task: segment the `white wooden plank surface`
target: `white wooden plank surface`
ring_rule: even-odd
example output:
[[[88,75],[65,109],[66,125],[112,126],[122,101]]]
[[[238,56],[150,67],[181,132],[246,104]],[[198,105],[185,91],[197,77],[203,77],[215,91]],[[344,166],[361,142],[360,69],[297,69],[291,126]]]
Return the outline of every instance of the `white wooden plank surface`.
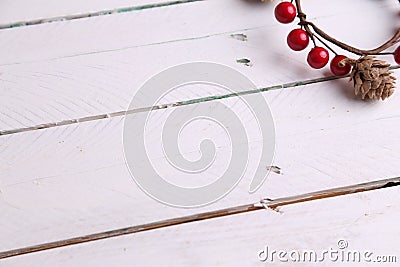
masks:
[[[331,249],[339,251],[337,243],[340,239],[348,242],[348,251],[372,251],[372,260],[377,256],[397,256],[397,263],[384,264],[360,262],[360,263],[332,262],[328,259],[317,266],[397,266],[400,255],[398,244],[399,229],[396,224],[400,218],[399,188],[391,188],[381,190],[293,205],[280,208],[280,213],[269,210],[265,210],[171,227],[73,246],[35,253],[14,258],[5,259],[1,262],[4,267],[13,266],[24,267],[40,262],[41,266],[78,266],[84,263],[87,266],[107,266],[111,265],[126,266],[278,266],[290,264],[298,266],[310,266],[317,263],[304,262],[296,263],[280,263],[279,261],[263,263],[258,258],[258,252],[268,246],[270,250],[302,251],[313,250],[321,256],[322,251]]]
[[[340,80],[291,89],[263,93],[271,105],[277,124],[277,151],[275,164],[282,168],[283,175],[272,174],[263,188],[254,195],[246,195],[251,172],[247,173],[242,183],[227,198],[212,206],[194,211],[187,211],[166,207],[150,199],[134,185],[124,164],[122,150],[122,117],[5,136],[0,136],[0,208],[5,220],[0,221],[0,250],[4,250],[173,217],[185,214],[257,201],[262,197],[279,197],[391,177],[399,175],[398,113],[399,99],[396,95],[386,103],[372,103],[355,100],[346,81]],[[216,61],[232,66],[246,74],[260,87],[323,76],[324,72],[308,70],[305,63],[305,54],[289,52],[285,45],[285,36],[292,26],[279,25],[273,21],[272,12],[274,5],[234,1],[221,0],[200,2],[99,17],[10,29],[0,31],[0,131],[69,119],[124,110],[135,91],[147,78],[165,68],[179,63],[198,60]],[[399,4],[389,0],[374,2],[340,0],[327,2],[323,11],[318,1],[306,1],[305,10],[324,28],[335,36],[357,46],[374,47],[390,37]],[[104,9],[110,4],[104,1],[93,6],[91,1],[80,7],[72,3],[66,10],[64,4],[55,9],[51,7],[44,9],[45,13],[19,14],[24,19]],[[46,258],[47,263],[71,264],[68,259],[85,262],[80,253],[72,248],[73,252],[64,258],[57,256]],[[173,101],[217,94],[215,90],[200,92],[192,89],[188,94],[167,100]],[[3,262],[16,266],[29,264],[30,255]],[[280,229],[301,220],[306,213],[296,209],[298,216],[290,218]],[[229,260],[246,263],[250,250],[242,249],[247,253],[235,255]],[[385,225],[397,215],[384,213],[377,225]],[[230,37],[231,33],[244,33],[249,37],[246,42]],[[238,58],[251,58],[252,68],[235,62]],[[213,263],[219,259],[214,253],[206,263]],[[258,144],[255,139],[253,158],[257,158]],[[343,207],[345,202],[331,205],[333,210]],[[353,25],[354,32],[337,25]],[[353,17],[354,12],[362,12],[366,17]],[[173,248],[180,248],[186,241],[179,241]],[[346,9],[337,15],[337,8],[344,5]],[[233,231],[243,229],[234,222]],[[217,251],[228,253],[221,244]],[[377,209],[386,201],[376,201]],[[115,259],[125,264],[119,253]],[[207,245],[206,236],[198,242]],[[368,220],[365,227],[375,225]],[[163,158],[155,157],[156,162],[162,162]],[[40,253],[31,257],[41,257],[46,254]],[[182,258],[184,264],[193,261]],[[253,221],[250,217],[245,217],[248,223]],[[325,222],[334,217],[323,217]],[[144,255],[155,257],[144,250]],[[383,232],[385,238],[390,238],[387,232]],[[394,200],[393,193],[387,203]],[[204,246],[200,252],[208,252]],[[290,239],[281,239],[287,244]],[[36,263],[44,258],[35,258]],[[10,17],[4,21],[12,22]],[[113,244],[106,247],[113,249]]]
[[[274,3],[255,3],[244,1],[217,0],[219,1],[203,1],[111,15],[25,27],[2,30],[0,34],[0,64],[10,64],[91,53],[95,53],[126,49],[163,43],[203,37],[261,27],[274,28],[273,32],[267,32],[261,37],[264,41],[263,46],[259,48],[267,52],[276,46],[287,51],[284,37],[295,25],[284,25],[277,23],[273,16]],[[304,7],[311,18],[332,35],[351,44],[362,47],[370,47],[377,46],[392,36],[394,28],[393,21],[396,21],[398,2],[387,0],[367,4],[361,0],[349,1],[341,0],[333,2],[327,2],[322,10],[318,8],[319,0],[309,0]],[[338,26],[341,22],[345,26],[351,23],[358,33],[356,38],[353,31],[344,31]],[[346,5],[346,9],[338,14],[336,8]],[[364,12],[362,17],[351,17],[356,12]],[[380,18],[373,23],[369,17]],[[279,36],[274,36],[275,32],[280,32]],[[219,46],[213,49],[222,50]],[[216,10],[225,10],[217,13]],[[376,29],[372,34],[371,29]]]
[[[273,6],[269,4],[255,6],[244,1],[223,1],[201,2],[95,18],[70,22],[65,22],[0,31],[0,65],[35,60],[40,62],[0,66],[1,105],[0,130],[8,130],[118,111],[126,109],[131,98],[144,81],[165,68],[185,62],[196,61],[210,61],[222,63],[240,70],[261,87],[323,76],[324,72],[312,70],[306,65],[306,54],[290,52],[285,43],[286,35],[291,27],[278,25],[271,16]],[[391,35],[395,1],[385,1],[366,5],[362,5],[367,15],[383,17],[379,21],[380,28],[371,38],[371,30],[376,24],[367,17],[352,21],[357,29],[357,37],[348,32],[340,31],[334,26],[337,21],[345,20],[355,8],[359,9],[361,4],[352,1],[347,11],[334,16],[335,11],[329,8],[317,12],[315,8],[316,4],[310,6],[310,12],[323,16],[317,21],[337,36],[354,44],[369,47],[376,46]],[[212,95],[213,91],[184,95],[182,99],[188,99]],[[230,37],[230,33],[245,33],[248,37],[247,43]],[[235,62],[243,57],[251,60],[252,68]],[[54,60],[45,59],[84,54],[91,54]],[[48,36],[59,31],[63,32],[50,40]],[[193,12],[200,17],[209,17],[207,21],[197,19]],[[228,14],[222,14],[213,10],[227,10]],[[24,40],[19,43],[11,40]]]
[[[161,4],[159,3],[173,2],[166,0],[100,0],[78,1],[79,0],[65,1],[37,0],[32,0],[28,2],[21,0],[11,1],[13,0],[3,0],[0,4],[0,24],[11,24],[19,22],[23,22],[42,19],[46,19],[71,15],[92,13],[107,10],[113,10],[122,8],[144,6],[142,5]]]
[[[163,206],[142,193],[133,182],[124,163],[122,143],[122,117],[0,137],[3,160],[0,175],[3,212],[8,219],[2,222],[1,236],[8,237],[0,241],[0,246],[3,250],[95,232],[164,219],[185,214],[255,202],[264,197],[273,198],[299,194],[317,190],[399,176],[399,147],[397,132],[399,98],[395,97],[384,103],[361,102],[351,97],[351,92],[344,93],[343,88],[347,86],[347,81],[340,80],[290,89],[267,92],[263,94],[270,104],[275,118],[277,135],[277,150],[274,164],[282,168],[283,175],[272,173],[262,188],[254,195],[247,195],[248,186],[257,162],[259,144],[253,142],[249,170],[237,188],[223,200],[206,208],[187,211]],[[155,154],[153,160],[160,165],[165,159]],[[185,177],[175,174],[178,184]],[[186,153],[196,152],[188,145]],[[27,233],[16,237],[15,231]]]

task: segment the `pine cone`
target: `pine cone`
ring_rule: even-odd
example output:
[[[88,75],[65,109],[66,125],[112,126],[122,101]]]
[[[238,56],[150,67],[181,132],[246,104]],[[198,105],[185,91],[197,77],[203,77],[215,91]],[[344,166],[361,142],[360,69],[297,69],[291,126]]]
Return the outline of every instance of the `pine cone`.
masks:
[[[355,90],[355,95],[358,95],[360,91],[363,100],[367,97],[371,99],[384,100],[389,97],[394,93],[395,88],[395,84],[396,78],[392,74],[394,73],[389,70],[390,64],[384,61],[377,60],[372,56],[364,56],[357,60],[351,59],[346,59],[339,63],[341,64],[345,64],[347,63],[353,66],[352,71],[350,75],[350,81],[353,81],[354,86]]]

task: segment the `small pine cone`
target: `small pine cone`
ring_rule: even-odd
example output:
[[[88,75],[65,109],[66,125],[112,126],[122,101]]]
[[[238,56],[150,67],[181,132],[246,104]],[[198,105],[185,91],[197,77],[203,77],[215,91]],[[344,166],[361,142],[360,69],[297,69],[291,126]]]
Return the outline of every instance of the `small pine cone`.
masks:
[[[384,100],[389,97],[394,93],[395,89],[395,84],[396,78],[392,74],[394,73],[389,70],[390,64],[384,61],[378,60],[371,56],[364,56],[357,60],[351,59],[346,59],[341,62],[342,65],[347,63],[353,66],[352,71],[350,75],[350,81],[353,81],[354,86],[355,90],[355,95],[357,95],[361,92],[362,99],[365,99],[367,97],[370,99]]]

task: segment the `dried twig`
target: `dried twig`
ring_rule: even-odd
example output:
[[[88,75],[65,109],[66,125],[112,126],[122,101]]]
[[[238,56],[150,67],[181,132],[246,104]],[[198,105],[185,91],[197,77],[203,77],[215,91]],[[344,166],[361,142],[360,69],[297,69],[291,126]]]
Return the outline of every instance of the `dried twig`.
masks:
[[[343,49],[360,56],[373,55],[380,55],[395,54],[392,52],[388,52],[384,53],[384,51],[400,41],[400,27],[396,32],[393,37],[382,45],[377,48],[369,50],[365,50],[356,48],[338,40],[329,35],[313,23],[309,21],[307,21],[306,16],[302,9],[301,2],[300,0],[295,0],[295,4],[298,12],[298,16],[300,20],[299,25],[303,27],[315,44],[315,40],[316,34],[327,41],[328,41]],[[324,45],[329,49],[333,51],[326,43],[321,40]]]

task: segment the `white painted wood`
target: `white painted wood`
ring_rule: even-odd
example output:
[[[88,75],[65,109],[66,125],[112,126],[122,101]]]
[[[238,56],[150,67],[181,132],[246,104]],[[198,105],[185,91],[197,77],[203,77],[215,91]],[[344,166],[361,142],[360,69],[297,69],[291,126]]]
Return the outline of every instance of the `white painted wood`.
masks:
[[[285,42],[287,33],[293,26],[278,25],[271,16],[273,6],[269,4],[261,5],[248,3],[244,1],[224,1],[208,1],[88,19],[71,22],[65,22],[0,31],[0,65],[39,60],[38,62],[0,66],[0,95],[0,130],[7,130],[125,110],[131,98],[144,81],[164,69],[181,63],[195,61],[209,61],[221,63],[236,68],[254,81],[258,87],[262,87],[313,78],[321,77],[326,71],[311,70],[305,62],[306,52],[294,53],[287,48]],[[323,27],[336,36],[356,45],[371,47],[378,45],[392,34],[393,9],[396,1],[362,4],[365,9],[365,14],[379,14],[384,18],[379,21],[380,28],[371,37],[371,29],[378,25],[366,18],[352,20],[357,29],[357,36],[336,27],[336,22],[350,19],[348,12],[352,12],[361,5],[358,0],[345,5],[350,8],[336,16],[334,9],[315,10],[314,5],[309,6],[310,14],[318,13],[321,17],[315,18]],[[213,95],[213,91],[186,95],[170,101]],[[248,35],[248,41],[244,42],[230,37],[230,33],[241,33]],[[242,57],[251,60],[252,67],[236,63]],[[225,10],[228,14],[223,14],[214,10]],[[198,20],[198,17],[208,17],[208,20]],[[61,35],[51,34],[62,31]],[[24,40],[19,43],[11,40]],[[60,57],[68,58],[49,60]],[[335,2],[329,5],[340,5]]]
[[[216,205],[194,211],[180,210],[164,206],[150,199],[134,185],[124,164],[122,150],[122,117],[0,137],[0,208],[5,220],[0,220],[0,250],[4,250],[173,217],[190,213],[253,202],[265,197],[287,196],[316,190],[386,178],[399,175],[398,108],[400,99],[396,95],[385,103],[372,103],[355,100],[346,81],[338,81],[264,93],[271,106],[276,122],[278,140],[275,164],[282,168],[283,175],[272,174],[266,184],[254,195],[247,194],[251,168],[235,191]],[[305,53],[292,53],[285,47],[285,36],[292,26],[278,25],[272,18],[273,5],[234,1],[221,0],[201,2],[100,17],[9,29],[0,31],[0,130],[5,130],[124,110],[135,91],[144,81],[162,69],[179,63],[197,60],[215,61],[234,67],[250,77],[260,87],[322,76],[323,72],[309,70],[305,64]],[[308,1],[306,12],[331,34],[360,47],[374,47],[389,37],[398,5],[396,1],[383,1],[367,3],[363,0],[351,1],[327,1],[324,11],[320,9],[320,2]],[[193,90],[185,96],[168,99],[173,101],[217,94],[215,90],[200,92]],[[244,33],[249,37],[247,42],[231,38],[231,33]],[[241,58],[250,58],[252,68],[235,62]],[[254,138],[252,158],[256,161],[258,144]],[[299,217],[291,217],[282,227],[299,221]],[[336,211],[331,217],[324,217],[324,224],[332,218],[339,218]],[[65,14],[76,11],[59,9],[56,14]],[[252,225],[245,223],[232,234]],[[348,7],[337,15],[337,6]],[[154,155],[155,162],[162,162],[164,158]],[[26,264],[20,261],[9,263],[15,266]],[[354,17],[362,9],[365,17]],[[191,146],[185,152],[196,152]],[[383,216],[397,216],[392,213]],[[379,225],[387,223],[386,218]],[[73,252],[79,259],[79,252]],[[107,8],[99,4],[98,8]]]
[[[255,202],[264,197],[274,198],[399,176],[399,146],[397,133],[398,107],[400,99],[396,96],[383,103],[372,103],[355,100],[347,90],[348,82],[341,80],[263,93],[270,104],[275,119],[277,139],[275,165],[282,167],[282,175],[272,173],[262,188],[253,195],[247,193],[259,152],[260,143],[254,140],[248,171],[239,186],[223,200],[206,208],[193,210],[183,210],[167,207],[153,200],[140,191],[132,180],[124,163],[122,141],[122,118],[115,118],[0,137],[2,161],[0,176],[3,213],[8,219],[2,222],[0,247],[4,250],[49,241],[179,216],[186,214]],[[182,150],[189,157],[198,153],[198,148],[193,149],[193,143],[187,141]],[[152,158],[159,167],[167,162],[156,151]],[[221,153],[225,151],[223,136],[217,136],[216,141],[222,142]],[[175,180],[182,181],[185,177],[174,173]],[[217,167],[216,174],[221,174],[222,167]],[[21,235],[15,236],[17,230]]]
[[[286,51],[285,37],[290,30],[298,26],[278,24],[272,15],[275,4],[267,3],[263,4],[240,1],[219,0],[217,1],[203,1],[171,6],[77,20],[8,29],[0,32],[0,64],[10,64],[79,55],[83,54],[127,50],[135,48],[180,40],[192,39],[256,28],[274,29],[272,32],[268,31],[258,38],[263,41],[263,45],[255,49],[275,51],[277,47]],[[327,2],[324,9],[318,8],[318,0],[311,0],[304,7],[310,17],[328,32],[337,37],[351,44],[367,48],[380,45],[385,39],[389,39],[393,33],[397,16],[398,2],[386,0],[375,3],[366,3],[362,0],[350,1],[340,0],[333,2]],[[351,24],[355,29],[346,31],[336,25],[345,25]],[[353,17],[354,12],[360,12],[360,7],[363,12],[363,17]],[[337,13],[336,8],[346,6],[344,12]],[[375,16],[380,18],[378,22],[368,19]],[[142,59],[128,57],[127,59],[141,61]],[[222,47],[213,47],[221,51]],[[266,55],[265,60],[271,59]],[[225,10],[217,13],[216,10]]]
[[[43,267],[52,266],[108,266],[112,265],[127,266],[279,266],[291,264],[298,266],[312,266],[315,262],[283,263],[277,261],[264,263],[258,260],[258,253],[267,246],[272,250],[298,251],[313,250],[319,255],[329,249],[340,251],[337,244],[339,240],[345,240],[348,244],[348,251],[372,252],[371,260],[378,256],[397,256],[397,263],[384,264],[360,262],[333,262],[328,259],[317,264],[320,266],[397,266],[400,255],[398,240],[399,230],[396,224],[400,218],[399,191],[398,187],[316,201],[280,208],[280,213],[269,210],[265,210],[171,227],[125,236],[31,254],[2,260],[2,266],[7,267],[12,266],[25,267],[39,262]]]
[[[35,0],[27,2],[22,0],[11,1],[13,0],[3,0],[0,4],[0,24],[9,24],[21,22],[59,17],[64,16],[81,14],[97,12],[107,10],[112,10],[121,8],[134,7],[145,5],[164,3],[170,1],[164,0],[101,0],[79,1],[78,0],[66,1]]]

